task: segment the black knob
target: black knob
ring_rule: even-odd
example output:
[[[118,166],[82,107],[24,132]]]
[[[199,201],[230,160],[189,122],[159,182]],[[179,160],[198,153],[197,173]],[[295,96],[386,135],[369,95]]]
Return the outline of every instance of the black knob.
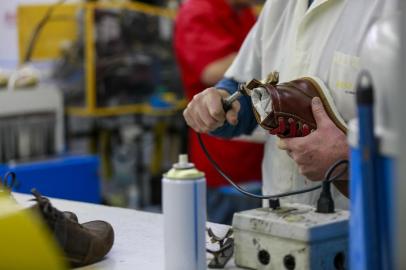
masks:
[[[268,265],[270,261],[271,257],[268,251],[264,250],[260,250],[258,253],[258,259],[260,263],[264,265]]]
[[[283,260],[284,265],[287,270],[294,270],[295,268],[295,260],[294,256],[290,255],[286,255]]]

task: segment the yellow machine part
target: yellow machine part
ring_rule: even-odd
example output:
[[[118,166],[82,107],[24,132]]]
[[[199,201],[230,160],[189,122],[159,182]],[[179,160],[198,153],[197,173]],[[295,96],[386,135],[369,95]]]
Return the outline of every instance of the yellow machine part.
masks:
[[[62,254],[58,247],[46,229],[45,225],[41,223],[40,219],[27,210],[24,210],[8,197],[0,194],[0,269],[15,270],[27,269],[36,270],[51,270],[68,269],[62,258]]]
[[[65,4],[56,7],[52,15],[49,20],[44,26],[40,33],[34,48],[32,56],[32,60],[48,60],[55,59],[61,56],[61,45],[67,41],[74,41],[77,37],[77,25],[76,18],[80,5],[76,4]],[[39,22],[44,16],[49,8],[53,4],[39,4],[35,5],[20,5],[17,12],[18,24],[18,33],[19,55],[20,62],[24,58],[29,42],[35,29]]]

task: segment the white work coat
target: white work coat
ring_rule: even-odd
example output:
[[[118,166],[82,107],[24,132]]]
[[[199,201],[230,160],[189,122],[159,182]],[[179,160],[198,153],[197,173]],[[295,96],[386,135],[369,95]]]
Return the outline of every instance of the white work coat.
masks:
[[[322,79],[330,90],[341,116],[347,121],[355,117],[355,85],[360,66],[360,50],[364,36],[375,19],[388,10],[389,1],[377,0],[316,0],[308,9],[308,0],[268,0],[265,4],[257,22],[245,40],[235,60],[224,76],[240,82],[248,81],[254,78],[261,79],[265,78],[271,71],[276,70],[280,72],[280,82],[289,81],[304,75],[313,75]],[[263,194],[273,194],[310,187],[321,183],[310,181],[300,174],[294,161],[282,150],[276,146],[277,136],[268,135],[265,147],[265,152],[262,166],[263,174]],[[320,192],[317,191],[289,197],[282,202],[295,202],[315,205]],[[334,188],[333,193],[337,208],[348,209],[348,200]]]

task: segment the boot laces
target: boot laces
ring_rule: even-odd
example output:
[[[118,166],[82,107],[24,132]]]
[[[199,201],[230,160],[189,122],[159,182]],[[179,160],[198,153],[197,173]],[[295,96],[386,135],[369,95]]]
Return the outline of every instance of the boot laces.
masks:
[[[292,118],[288,118],[280,117],[278,119],[278,127],[271,130],[270,129],[270,134],[275,135],[277,135],[283,137],[303,137],[309,134],[310,133],[310,129],[308,125],[296,120]]]
[[[42,196],[36,189],[32,189],[31,192],[33,194],[35,198],[32,199],[32,201],[36,201],[37,202],[42,214],[43,214],[45,218],[49,219],[49,218],[53,220],[54,221],[64,218],[64,216],[62,212],[58,210],[54,207],[52,205],[48,198]]]

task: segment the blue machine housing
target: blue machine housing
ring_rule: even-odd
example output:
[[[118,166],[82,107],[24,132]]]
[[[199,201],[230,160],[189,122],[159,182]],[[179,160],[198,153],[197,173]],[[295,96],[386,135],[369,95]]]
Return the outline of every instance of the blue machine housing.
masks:
[[[398,179],[400,148],[399,123],[403,123],[404,114],[399,114],[397,106],[404,108],[404,99],[400,98],[398,92],[404,92],[404,74],[400,73],[401,54],[400,29],[404,29],[399,19],[404,17],[399,11],[396,1],[386,1],[382,16],[370,26],[360,50],[361,69],[367,70],[369,84],[360,79],[357,90],[358,122],[350,121],[349,138],[351,149],[351,182],[350,186],[351,206],[350,231],[350,269],[362,270],[387,269],[395,269],[395,254],[394,250],[396,217],[395,212],[396,193],[395,186],[400,184]],[[372,91],[374,95],[365,95],[365,90]],[[371,88],[365,89],[365,85]]]
[[[393,255],[392,251],[393,245],[393,209],[392,205],[395,164],[395,159],[384,153],[381,144],[385,138],[376,134],[377,129],[374,123],[374,106],[372,94],[373,89],[370,84],[365,88],[361,83],[357,91],[358,120],[350,122],[350,132],[349,139],[351,148],[350,177],[351,175],[350,187],[351,209],[350,228],[350,269],[365,270],[371,270],[375,269],[380,270],[393,269]],[[364,95],[367,91],[371,95]],[[371,76],[365,76],[371,79]]]
[[[376,157],[375,176],[380,183],[374,201],[370,203],[366,198],[366,191],[363,187],[367,178],[363,177],[361,166],[362,152],[358,147],[352,146],[350,155],[351,163],[350,173],[351,177],[350,185],[351,203],[350,236],[350,269],[393,269],[393,238],[394,214],[393,199],[393,184],[395,168],[395,159],[378,153]],[[371,219],[371,213],[377,218],[374,223],[368,223]],[[374,227],[374,233],[371,232],[371,227]],[[372,253],[368,252],[372,248]]]
[[[101,203],[101,197],[99,175],[99,157],[90,155],[76,156],[59,157],[51,159],[34,162],[21,163],[13,165],[0,165],[0,175],[4,175],[8,171],[12,171],[16,173],[17,177],[17,182],[12,191],[24,193],[30,193],[32,188],[36,188],[42,195],[59,198],[86,202],[97,203]]]

